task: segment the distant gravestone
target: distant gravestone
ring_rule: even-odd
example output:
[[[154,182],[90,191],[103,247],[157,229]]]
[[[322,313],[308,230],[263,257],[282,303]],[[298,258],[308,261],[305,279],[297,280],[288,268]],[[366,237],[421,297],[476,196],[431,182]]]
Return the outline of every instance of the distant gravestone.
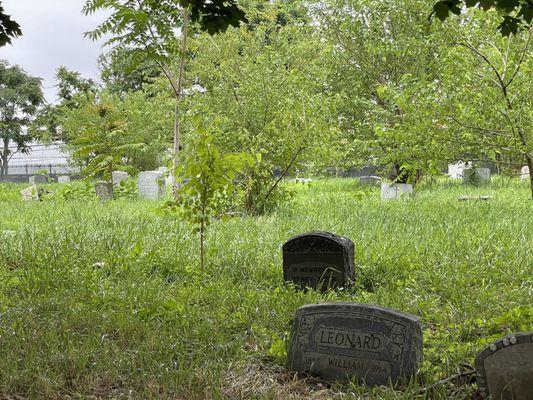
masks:
[[[529,167],[526,165],[521,168],[520,176],[521,180],[527,180],[529,179],[529,175],[530,171],[529,172]]]
[[[47,183],[48,181],[48,177],[45,175],[35,175],[29,177],[29,182],[30,184],[43,183]]]
[[[130,175],[126,172],[122,171],[113,171],[112,174],[112,178],[113,186],[119,186],[122,181],[128,179]]]
[[[112,200],[113,198],[113,187],[111,183],[100,181],[102,182],[97,182],[95,185],[95,190],[98,197],[102,200]]]
[[[70,176],[59,176],[58,179],[58,183],[64,184],[65,183],[69,183],[70,181]]]
[[[448,165],[448,174],[450,178],[457,179],[461,179],[463,176],[463,172],[467,165],[463,162],[459,162],[457,163]]]
[[[381,178],[377,176],[362,176],[358,178],[361,185],[370,186],[379,186],[381,182]]]
[[[38,190],[37,189],[36,185],[32,185],[32,186],[26,188],[20,191],[21,196],[23,201],[28,201],[39,200]]]
[[[288,362],[289,370],[304,371],[327,380],[346,380],[353,379],[370,386],[385,385],[413,377],[422,361],[422,332],[418,317],[379,306],[354,303],[325,303],[300,307],[297,311],[293,326]]]
[[[458,200],[461,201],[487,201],[492,199],[492,196],[488,195],[472,196],[464,195],[466,196],[462,196],[458,197]]]
[[[303,288],[322,289],[344,287],[350,284],[354,277],[354,243],[349,239],[326,232],[310,232],[290,238],[283,246],[283,272],[284,280],[295,284]]]
[[[481,184],[489,182],[491,176],[491,172],[489,168],[476,168],[466,167],[463,172],[463,184]]]
[[[509,335],[492,344],[477,356],[476,361],[477,384],[481,394],[485,398],[504,400],[529,400],[533,399],[533,332]]]
[[[392,183],[382,182],[381,185],[381,200],[390,200],[397,199],[406,198],[411,196],[413,191],[413,184],[396,183]]]
[[[139,174],[138,179],[138,188],[139,196],[144,198],[157,200],[163,197],[165,193],[165,182],[164,177],[162,171],[146,171]]]

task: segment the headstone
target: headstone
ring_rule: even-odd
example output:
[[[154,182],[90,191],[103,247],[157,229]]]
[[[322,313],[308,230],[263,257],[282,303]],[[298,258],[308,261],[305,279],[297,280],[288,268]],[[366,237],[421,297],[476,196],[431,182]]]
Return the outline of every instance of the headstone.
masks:
[[[459,162],[457,163],[448,165],[448,174],[450,178],[457,179],[461,179],[463,176],[463,172],[466,166],[467,165],[463,162]]]
[[[138,188],[139,196],[144,198],[157,200],[163,197],[165,193],[165,182],[164,177],[162,171],[146,171],[140,173],[138,177]]]
[[[378,186],[381,182],[381,178],[377,176],[362,176],[360,177],[359,178],[359,183],[362,185],[374,186]]]
[[[491,176],[491,172],[489,168],[476,168],[466,167],[463,172],[463,183],[468,184],[481,184],[489,182]]]
[[[412,195],[413,189],[413,184],[393,183],[381,182],[381,199],[386,200],[397,199],[409,197]]]
[[[291,282],[302,288],[323,289],[345,287],[350,284],[354,278],[354,243],[349,239],[326,232],[310,232],[290,238],[283,246],[283,276],[285,281]]]
[[[58,179],[58,183],[64,184],[65,183],[69,183],[70,181],[70,176],[64,175],[66,176],[59,176]]]
[[[32,185],[32,186],[26,188],[20,191],[21,196],[23,201],[28,201],[39,200],[38,190],[37,189],[36,185]]]
[[[113,186],[119,186],[122,181],[128,179],[130,175],[126,172],[122,171],[113,171],[112,174],[112,178]]]
[[[369,386],[386,385],[413,377],[422,361],[422,332],[418,317],[379,306],[354,303],[325,303],[300,307],[293,322],[291,344],[288,359],[289,370],[304,371],[327,380],[343,380],[354,379]]]
[[[533,332],[508,335],[504,338],[493,343],[476,357],[476,370],[478,387],[483,398],[503,400],[529,400],[533,399]]]
[[[526,165],[521,168],[521,170],[520,174],[521,180],[527,180],[531,177],[529,177],[530,170],[529,172],[529,167]]]
[[[100,181],[102,182],[97,182],[95,185],[95,190],[98,197],[102,200],[112,200],[113,198],[113,186],[111,183]]]
[[[458,197],[458,200],[461,201],[468,201],[475,200],[486,201],[492,199],[492,196],[488,195],[472,196],[464,195],[466,196],[462,196]]]
[[[43,183],[47,183],[48,181],[48,177],[45,175],[35,175],[29,177],[29,182],[30,184]]]

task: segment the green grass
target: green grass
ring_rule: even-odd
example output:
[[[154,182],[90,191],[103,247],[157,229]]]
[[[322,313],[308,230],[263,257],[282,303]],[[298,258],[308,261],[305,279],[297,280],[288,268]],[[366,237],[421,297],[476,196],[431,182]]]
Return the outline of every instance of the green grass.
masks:
[[[208,263],[205,274],[199,273],[198,240],[183,221],[154,212],[159,203],[121,199],[103,204],[90,197],[80,200],[59,200],[22,203],[19,198],[20,185],[0,185],[0,399],[54,398],[275,399],[333,398],[352,399],[413,399],[419,389],[455,372],[465,364],[472,365],[474,356],[488,343],[508,333],[533,329],[533,206],[526,183],[496,178],[490,187],[468,188],[447,181],[421,185],[412,201],[380,202],[378,189],[370,190],[362,199],[355,180],[335,179],[314,181],[310,186],[295,186],[296,198],[265,217],[233,219],[212,224],[208,237]],[[370,390],[352,385],[325,387],[315,383],[295,380],[283,367],[290,323],[296,308],[307,303],[342,300],[377,304],[420,315],[424,332],[424,361],[418,381],[405,389],[379,388]],[[295,291],[282,284],[281,246],[288,237],[310,230],[328,230],[354,240],[357,283],[351,290],[324,293]],[[419,398],[444,399],[470,399],[476,385],[464,382],[444,385]],[[492,194],[490,201],[458,202],[458,195]]]

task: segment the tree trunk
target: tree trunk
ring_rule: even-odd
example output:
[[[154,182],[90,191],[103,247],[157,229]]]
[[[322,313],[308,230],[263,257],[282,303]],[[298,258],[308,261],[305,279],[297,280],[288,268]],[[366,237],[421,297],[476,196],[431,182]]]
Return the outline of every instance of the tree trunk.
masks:
[[[0,176],[4,177],[7,176],[8,172],[8,158],[9,144],[9,140],[5,138],[3,140],[3,148],[0,154],[0,159],[1,157],[0,164]]]
[[[173,195],[175,200],[177,196],[177,178],[176,169],[179,164],[180,144],[181,135],[180,132],[180,121],[179,110],[180,102],[182,97],[184,74],[185,61],[187,46],[187,40],[189,17],[189,10],[187,8],[183,10],[183,22],[181,40],[181,54],[177,87],[175,110],[174,123],[174,147],[173,170]]]
[[[531,198],[533,201],[533,157],[531,157],[528,153],[526,156],[525,154],[526,162],[526,163],[529,169],[529,178],[530,184]]]
[[[202,218],[200,228],[200,268],[201,272],[204,272],[205,268],[205,219],[202,215]]]

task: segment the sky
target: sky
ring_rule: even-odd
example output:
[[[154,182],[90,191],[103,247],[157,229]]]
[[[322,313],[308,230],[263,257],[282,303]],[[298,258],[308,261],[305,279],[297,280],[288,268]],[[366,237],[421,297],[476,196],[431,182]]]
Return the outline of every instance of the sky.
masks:
[[[83,36],[84,32],[94,29],[97,25],[105,19],[105,14],[101,13],[89,16],[82,15],[81,11],[85,0],[0,0],[6,13],[21,25],[23,36],[12,40],[12,44],[0,48],[0,59],[6,60],[11,65],[19,64],[29,75],[43,78],[43,91],[48,102],[56,102],[55,74],[57,67],[62,66],[78,71],[86,78],[98,79],[99,74],[97,64],[97,60],[102,51],[103,41],[95,42]]]

